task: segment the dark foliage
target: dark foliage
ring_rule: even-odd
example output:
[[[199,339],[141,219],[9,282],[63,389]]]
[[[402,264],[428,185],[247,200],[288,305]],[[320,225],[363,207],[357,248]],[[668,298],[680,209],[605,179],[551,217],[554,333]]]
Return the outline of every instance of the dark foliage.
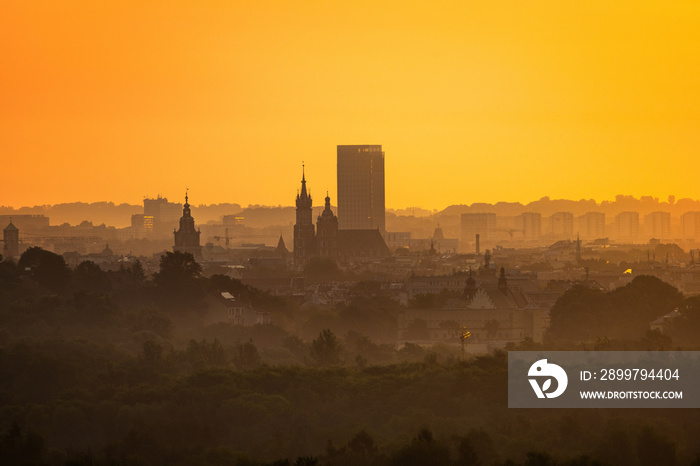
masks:
[[[649,324],[654,320],[670,312],[682,303],[684,297],[677,289],[655,277],[642,275],[637,277],[629,284],[607,293],[581,285],[576,285],[562,295],[550,311],[551,323],[548,333],[548,338],[557,341],[582,342],[591,341],[599,338],[636,340],[643,337],[649,328]]]
[[[191,253],[185,253],[177,252],[167,252],[161,257],[159,272],[155,273],[153,279],[159,302],[163,308],[186,313],[199,312],[203,310],[203,300],[205,293],[204,283],[201,277],[201,267],[195,260]]]
[[[21,256],[18,263],[19,270],[28,270],[31,277],[40,285],[56,293],[61,293],[65,292],[71,277],[71,272],[62,256],[38,247],[33,247],[26,250]]]

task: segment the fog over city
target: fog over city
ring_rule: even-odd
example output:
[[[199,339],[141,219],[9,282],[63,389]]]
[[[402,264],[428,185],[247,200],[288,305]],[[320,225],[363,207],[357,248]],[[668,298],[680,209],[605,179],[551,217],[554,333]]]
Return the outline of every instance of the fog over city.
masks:
[[[700,431],[692,410],[669,410],[650,418],[640,411],[568,411],[545,417],[507,408],[505,376],[509,351],[659,351],[696,349],[700,327],[700,247],[700,202],[689,199],[620,196],[609,202],[540,199],[531,203],[455,204],[437,212],[419,208],[386,209],[384,199],[385,153],[380,145],[338,145],[337,201],[312,195],[323,181],[310,178],[304,165],[288,188],[296,206],[191,205],[197,194],[186,189],[182,199],[144,198],[142,206],[79,203],[3,210],[3,260],[0,264],[0,311],[5,422],[2,455],[15,464],[356,464],[688,464],[697,456],[695,437]],[[560,431],[544,442],[538,433],[553,426]]]
[[[0,3],[0,230],[0,465],[435,466],[700,466],[700,194],[696,177],[700,140],[700,8],[692,2],[451,2],[202,2],[37,1]]]

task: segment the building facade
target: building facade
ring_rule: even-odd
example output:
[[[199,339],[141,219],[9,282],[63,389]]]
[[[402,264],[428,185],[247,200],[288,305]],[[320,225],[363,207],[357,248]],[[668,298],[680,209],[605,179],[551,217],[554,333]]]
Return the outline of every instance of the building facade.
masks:
[[[178,203],[170,203],[167,198],[159,196],[154,199],[144,198],[143,202],[144,210],[144,214],[134,214],[131,218],[131,226],[135,237],[140,238],[153,238],[166,237],[172,229],[177,228],[182,205]]]
[[[540,213],[530,212],[525,212],[518,216],[515,223],[518,230],[521,230],[524,239],[537,239],[540,237],[542,228],[541,215]]]
[[[662,239],[669,239],[671,236],[671,214],[668,212],[654,212],[644,216],[644,226],[646,235],[651,238]]]
[[[385,233],[385,174],[384,153],[381,145],[337,145],[337,184],[339,229],[378,229]]]
[[[478,234],[482,246],[489,244],[489,241],[493,240],[496,232],[497,222],[497,218],[495,213],[466,213],[461,215],[461,242],[460,247],[464,250],[473,250],[476,246],[476,235]]]
[[[503,269],[497,281],[490,280],[486,283],[479,283],[470,276],[464,277],[446,277],[441,279],[441,284],[453,290],[464,282],[461,298],[449,300],[444,306],[433,308],[408,308],[400,312],[398,320],[399,332],[399,341],[430,345],[438,342],[457,345],[461,342],[460,336],[466,331],[470,332],[467,351],[474,353],[485,353],[497,348],[503,348],[509,343],[517,343],[529,338],[536,342],[542,342],[545,326],[542,310],[530,300],[522,290],[509,285]]]
[[[683,239],[696,239],[700,238],[700,212],[685,212],[681,217],[681,231]]]
[[[605,237],[605,213],[597,212],[589,212],[578,217],[578,225],[580,236],[586,239],[597,239]]]
[[[550,231],[554,237],[568,239],[574,236],[574,218],[572,213],[568,212],[555,212],[550,218]]]
[[[616,217],[617,229],[617,237],[618,241],[628,242],[632,242],[637,240],[639,236],[639,216],[638,212],[627,211],[629,212],[620,212]]]
[[[14,214],[12,215],[0,215],[0,225],[7,225],[11,223],[17,228],[23,232],[23,234],[28,232],[37,233],[45,229],[49,228],[49,217],[42,215],[30,215],[22,214],[20,215]]]

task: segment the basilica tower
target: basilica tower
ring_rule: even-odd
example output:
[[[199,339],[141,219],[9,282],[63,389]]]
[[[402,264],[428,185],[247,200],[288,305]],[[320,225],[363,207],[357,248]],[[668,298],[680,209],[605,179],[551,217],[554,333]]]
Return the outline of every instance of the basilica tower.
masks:
[[[317,223],[317,246],[319,256],[326,257],[335,258],[337,254],[338,218],[331,210],[330,199],[327,193],[325,200],[325,208],[321,215],[318,216]]]
[[[308,262],[315,252],[315,230],[312,217],[312,198],[307,192],[304,167],[302,173],[301,189],[296,198],[296,222],[294,226],[294,265],[299,268],[303,268]]]

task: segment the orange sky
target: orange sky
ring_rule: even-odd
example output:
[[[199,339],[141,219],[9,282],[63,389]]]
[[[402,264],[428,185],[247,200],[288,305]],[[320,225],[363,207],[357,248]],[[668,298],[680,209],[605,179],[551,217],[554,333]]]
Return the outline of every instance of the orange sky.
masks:
[[[617,194],[700,198],[697,173],[700,150],[700,3],[693,1],[499,1],[401,2],[161,1],[74,1],[6,0],[0,3],[0,152],[2,159],[0,205],[16,206],[79,201],[141,202],[142,197],[161,194],[176,201],[189,186],[192,203],[292,204],[304,159],[309,183],[318,205],[327,188],[335,199],[335,148],[337,144],[382,144],[386,153],[386,206],[442,208],[450,204],[505,200],[527,202],[542,197],[611,199]]]

